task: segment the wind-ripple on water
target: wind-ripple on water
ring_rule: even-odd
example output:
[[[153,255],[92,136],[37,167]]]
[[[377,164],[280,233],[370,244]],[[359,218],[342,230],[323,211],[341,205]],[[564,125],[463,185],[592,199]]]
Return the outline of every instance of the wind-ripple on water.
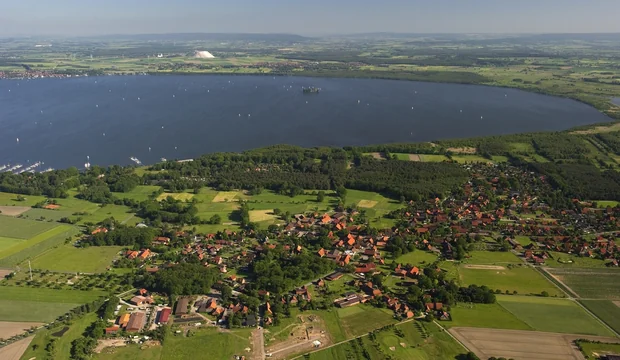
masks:
[[[135,156],[147,164],[156,162],[163,158],[193,158],[203,153],[225,151],[241,151],[258,147],[284,143],[302,146],[338,146],[420,141],[549,130],[561,130],[580,125],[609,121],[607,117],[587,105],[575,101],[509,89],[480,86],[383,80],[287,77],[238,76],[137,76],[59,79],[44,79],[22,83],[18,91],[7,91],[16,88],[17,81],[0,81],[0,149],[0,164],[41,161],[56,168],[83,166],[85,155],[89,154],[93,165],[130,164],[129,156]],[[303,94],[302,87],[322,88],[319,94]]]

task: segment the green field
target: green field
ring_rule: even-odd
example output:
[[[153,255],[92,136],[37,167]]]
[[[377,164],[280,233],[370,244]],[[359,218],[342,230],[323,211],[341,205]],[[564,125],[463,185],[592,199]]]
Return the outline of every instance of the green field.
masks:
[[[619,306],[608,300],[579,300],[584,306],[618,333],[620,333],[620,306]]]
[[[250,355],[244,349],[250,347],[249,340],[251,329],[233,330],[229,333],[221,332],[213,328],[207,329],[191,330],[192,336],[188,337],[184,337],[179,334],[171,335],[168,337],[162,351],[162,359],[169,360],[174,360],[197,359],[208,357],[214,359],[233,359],[233,355]]]
[[[91,325],[97,318],[96,313],[89,313],[76,320],[69,326],[69,330],[60,337],[51,336],[52,334],[62,330],[65,326],[56,327],[39,331],[34,338],[27,349],[22,356],[22,359],[29,359],[33,358],[42,359],[46,359],[48,354],[45,349],[48,342],[52,339],[56,339],[56,350],[54,359],[68,360],[72,358],[70,353],[72,341],[82,336],[87,327]],[[36,350],[32,348],[36,346]]]
[[[593,343],[585,342],[578,342],[584,355],[587,356],[586,359],[601,359],[601,355],[620,354],[620,344]]]
[[[347,338],[358,336],[380,327],[394,323],[393,312],[387,309],[380,309],[366,305],[358,305],[349,308],[337,309],[337,314]]]
[[[420,250],[415,250],[415,251],[405,254],[399,257],[395,261],[396,263],[403,264],[419,265],[424,264],[430,264],[437,260],[438,256],[434,253],[429,252]]]
[[[17,194],[10,193],[0,192],[0,206],[25,206],[30,207],[47,199],[43,196],[36,196],[30,195],[24,196],[26,201],[17,201]]]
[[[121,223],[130,225],[134,225],[141,221],[140,218],[136,217],[133,213],[129,207],[121,205],[106,205],[106,206],[97,208],[97,209],[88,215],[82,216],[82,220],[78,224],[92,223],[96,224],[104,220],[109,218],[113,218]]]
[[[53,247],[59,245],[64,242],[66,238],[71,237],[79,232],[76,227],[65,225],[59,225],[46,232],[40,234],[16,244],[0,252],[0,266],[8,267],[16,265],[28,258],[33,258]]]
[[[498,296],[498,300],[501,306],[534,329],[539,331],[578,334],[606,336],[613,336],[613,334],[594,318],[573,301],[564,299],[545,298],[539,297],[511,296]]]
[[[549,259],[545,261],[545,266],[548,267],[575,268],[602,268],[607,267],[604,260],[587,257],[577,256],[570,254],[563,253],[557,252],[549,252],[554,259]]]
[[[468,264],[495,265],[499,265],[511,263],[516,264],[521,264],[522,262],[518,257],[511,252],[501,252],[497,251],[493,252],[489,251],[473,251],[469,252],[470,257],[463,261],[463,263]]]
[[[467,269],[462,265],[459,269],[459,279],[462,285],[467,286],[472,284],[481,285],[485,285],[494,290],[498,289],[504,292],[507,290],[511,292],[516,291],[520,294],[539,294],[543,291],[547,291],[552,296],[556,295],[560,296],[563,293],[559,290],[550,282],[535,270],[529,267],[521,266],[510,269],[507,267],[503,270]]]
[[[620,269],[592,268],[552,268],[547,271],[558,278],[580,296],[584,298],[617,300],[620,299]]]
[[[117,198],[122,199],[131,199],[139,202],[142,201],[148,200],[150,195],[154,192],[158,191],[161,187],[157,186],[139,185],[132,190],[128,192],[122,193],[113,193]]]
[[[522,321],[498,304],[461,304],[451,307],[451,313],[452,321],[441,322],[446,327],[474,327],[504,329],[525,330],[533,330],[531,326]]]
[[[452,155],[452,160],[462,164],[475,162],[486,163],[492,162],[492,160],[483,157],[478,155]]]
[[[154,346],[143,349],[138,345],[129,345],[124,347],[114,347],[106,348],[99,354],[94,354],[92,359],[99,360],[160,360],[163,348],[160,346]]]
[[[77,248],[69,243],[65,245],[61,245],[44,253],[37,257],[32,262],[32,268],[37,269],[64,272],[74,272],[93,273],[104,272],[108,266],[111,266],[112,261],[124,247],[117,246],[107,246],[99,247]]]
[[[620,203],[620,202],[616,201],[597,200],[595,200],[593,201],[597,203],[597,207],[601,208],[612,207],[618,207],[618,206]]]
[[[105,292],[96,290],[88,291],[58,290],[43,288],[32,288],[8,286],[0,286],[0,321],[30,321],[49,322],[70,310],[83,304],[94,300],[107,294]]]
[[[27,220],[6,216],[0,216],[0,236],[5,237],[21,239],[29,239],[39,234],[54,228],[59,224],[40,221]]]
[[[421,161],[426,162],[437,162],[448,161],[449,159],[444,155],[423,154],[419,154]]]
[[[371,359],[385,359],[388,355],[393,359],[405,360],[414,359],[428,360],[443,359],[453,359],[460,354],[466,351],[434,323],[408,322],[401,324],[396,324],[397,328],[401,330],[404,335],[401,339],[393,329],[382,330],[376,333],[376,338],[374,342],[370,337],[366,336],[358,340],[354,340],[320,351],[311,354],[309,358],[313,360],[343,360],[363,358],[363,352],[367,351]]]
[[[0,255],[5,250],[17,245],[26,240],[4,237],[0,237]]]

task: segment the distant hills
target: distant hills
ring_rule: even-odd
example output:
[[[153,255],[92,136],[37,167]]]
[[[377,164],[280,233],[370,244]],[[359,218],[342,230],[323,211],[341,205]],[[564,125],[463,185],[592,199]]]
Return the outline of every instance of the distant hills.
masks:
[[[108,39],[123,39],[149,41],[188,41],[197,40],[228,41],[270,41],[293,42],[302,42],[310,38],[293,34],[270,34],[248,33],[171,33],[169,34],[124,34],[97,36],[89,38]]]

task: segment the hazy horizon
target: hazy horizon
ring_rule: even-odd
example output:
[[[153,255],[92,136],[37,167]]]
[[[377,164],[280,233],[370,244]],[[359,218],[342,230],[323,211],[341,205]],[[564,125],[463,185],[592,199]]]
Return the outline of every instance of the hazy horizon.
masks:
[[[620,33],[620,24],[616,16],[620,11],[620,3],[612,0],[548,0],[544,1],[524,0],[508,3],[495,0],[442,0],[431,3],[425,0],[387,0],[380,2],[368,0],[341,0],[337,1],[317,0],[304,2],[285,0],[206,0],[179,0],[173,3],[162,0],[114,0],[100,1],[57,0],[53,2],[25,0],[0,5],[0,36],[84,36],[185,33],[283,33],[309,36],[346,35],[365,33],[444,34],[529,34],[552,33]]]

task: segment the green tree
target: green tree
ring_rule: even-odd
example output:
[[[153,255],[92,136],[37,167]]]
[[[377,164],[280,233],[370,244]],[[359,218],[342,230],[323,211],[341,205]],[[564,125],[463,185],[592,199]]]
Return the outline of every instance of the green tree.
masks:
[[[323,202],[325,198],[325,192],[323,191],[319,191],[317,195],[317,202]]]

